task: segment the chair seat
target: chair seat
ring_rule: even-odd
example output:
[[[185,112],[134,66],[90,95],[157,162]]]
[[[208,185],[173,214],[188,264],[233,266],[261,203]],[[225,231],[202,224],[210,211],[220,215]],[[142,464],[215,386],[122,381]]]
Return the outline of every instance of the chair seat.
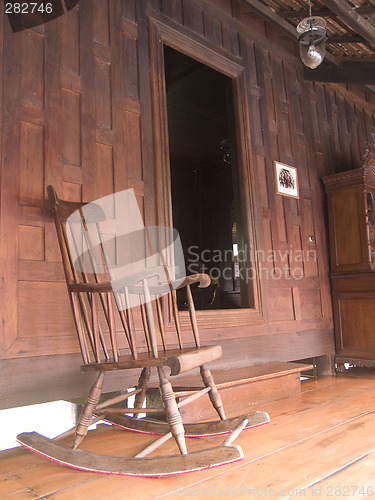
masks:
[[[130,354],[121,356],[117,362],[109,361],[97,363],[92,363],[81,365],[81,372],[94,371],[108,371],[137,368],[142,368],[146,366],[161,366],[163,365],[171,367],[171,375],[177,375],[184,372],[198,367],[204,364],[220,358],[222,354],[222,349],[220,345],[211,345],[213,346],[195,347],[189,347],[181,349],[170,349],[163,351],[159,351],[159,358],[154,358],[151,353],[147,352],[139,353],[136,360]]]

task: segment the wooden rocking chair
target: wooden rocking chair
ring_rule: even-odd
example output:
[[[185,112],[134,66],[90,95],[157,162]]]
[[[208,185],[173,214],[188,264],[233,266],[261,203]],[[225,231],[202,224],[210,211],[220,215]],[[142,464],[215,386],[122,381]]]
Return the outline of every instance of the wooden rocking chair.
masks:
[[[99,374],[90,392],[76,427],[67,433],[75,434],[73,446],[69,447],[56,440],[49,439],[35,432],[17,435],[18,442],[25,447],[57,462],[78,469],[103,473],[155,477],[199,470],[243,459],[241,447],[230,444],[243,429],[264,424],[270,420],[267,413],[255,412],[226,420],[221,398],[206,363],[218,359],[222,355],[221,345],[201,346],[191,289],[191,285],[197,283],[199,287],[207,287],[211,281],[207,275],[198,274],[165,283],[159,277],[165,273],[165,266],[144,270],[116,281],[111,275],[108,253],[104,246],[100,228],[105,216],[101,207],[92,203],[88,212],[84,210],[85,204],[59,200],[53,186],[48,186],[48,194],[53,210],[69,295],[83,360],[81,371],[97,371]],[[104,456],[78,449],[90,426],[101,419],[128,430],[163,435],[134,458]],[[113,370],[121,370],[139,368],[141,372],[136,389],[99,404],[105,372]],[[208,395],[220,419],[216,421],[183,424],[179,408],[205,394]],[[156,369],[167,422],[149,418],[138,418],[140,413],[151,414],[161,409],[143,408],[152,367]],[[190,388],[186,391],[192,394],[178,400],[163,367],[171,368],[171,377],[199,367],[204,387]],[[181,287],[186,291],[193,348],[184,344],[175,291]],[[188,453],[185,437],[210,436],[229,433],[222,445]],[[146,457],[172,436],[176,441],[180,454],[173,455]],[[76,214],[83,229],[84,244],[73,239],[69,220],[72,214]],[[176,347],[171,347],[171,327],[165,320],[169,313],[177,336]],[[135,394],[134,408],[112,407]],[[72,256],[72,245],[86,249],[85,255]],[[92,262],[96,259],[101,261],[103,272],[93,271]],[[95,245],[88,226],[93,226],[98,235]],[[137,297],[138,307],[130,307],[130,296]],[[143,346],[139,340],[139,325],[142,325]],[[134,317],[138,313],[138,323]],[[160,333],[160,346],[157,338]]]

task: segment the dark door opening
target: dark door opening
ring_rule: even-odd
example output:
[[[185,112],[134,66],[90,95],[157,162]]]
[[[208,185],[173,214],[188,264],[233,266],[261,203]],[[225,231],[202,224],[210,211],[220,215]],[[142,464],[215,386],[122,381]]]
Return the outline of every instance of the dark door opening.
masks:
[[[183,246],[187,274],[202,272],[210,275],[213,284],[207,289],[197,290],[195,300],[198,309],[230,309],[253,306],[249,293],[248,252],[243,226],[239,189],[239,175],[236,161],[232,79],[209,67],[165,45],[164,52],[168,124],[173,225],[179,232]],[[184,307],[184,298],[180,296],[180,306]]]

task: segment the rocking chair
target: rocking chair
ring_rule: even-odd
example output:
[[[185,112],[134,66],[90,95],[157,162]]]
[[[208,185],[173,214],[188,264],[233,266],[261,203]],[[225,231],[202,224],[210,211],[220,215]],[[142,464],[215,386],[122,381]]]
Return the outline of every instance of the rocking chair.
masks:
[[[91,389],[76,427],[67,433],[75,434],[73,446],[68,447],[56,439],[49,439],[35,432],[23,433],[17,436],[18,442],[27,448],[61,464],[83,470],[103,473],[155,477],[199,470],[243,459],[241,447],[230,444],[243,429],[265,424],[269,421],[268,413],[254,412],[226,420],[222,402],[211,373],[206,364],[221,357],[222,351],[219,345],[201,346],[199,336],[191,286],[207,287],[211,279],[203,273],[172,280],[170,272],[164,263],[154,268],[147,268],[121,278],[112,275],[111,258],[118,261],[118,241],[103,234],[101,227],[107,217],[100,205],[61,201],[52,186],[48,186],[48,194],[53,209],[68,291],[83,361],[81,372],[98,371],[99,375]],[[78,449],[91,424],[101,420],[131,431],[162,435],[134,458],[104,456]],[[100,403],[105,373],[110,370],[141,369],[137,387],[129,392]],[[179,408],[206,393],[220,418],[216,421],[183,424]],[[156,370],[166,421],[146,417],[138,418],[140,414],[150,414],[162,411],[144,406],[152,368]],[[172,377],[199,367],[203,387],[189,388],[183,393],[174,391],[165,372],[165,367],[170,367]],[[186,437],[211,436],[229,434],[221,445],[199,451],[187,452]],[[181,454],[147,457],[172,436]],[[180,321],[176,295],[178,289],[185,289],[188,311],[184,321]],[[193,346],[187,346],[182,333],[185,320],[189,318]],[[134,408],[112,407],[135,395]],[[81,227],[80,235],[74,232],[72,220]],[[178,339],[172,341],[172,325]]]

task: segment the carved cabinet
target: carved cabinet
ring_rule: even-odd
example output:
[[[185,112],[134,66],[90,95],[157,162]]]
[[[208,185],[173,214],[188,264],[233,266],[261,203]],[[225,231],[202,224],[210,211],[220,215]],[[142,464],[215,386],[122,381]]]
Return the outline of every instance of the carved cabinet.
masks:
[[[345,363],[361,366],[375,366],[375,160],[369,155],[362,168],[331,175],[323,178],[327,195],[330,246],[331,277],[334,311],[336,354],[336,362],[338,370],[343,369]]]

